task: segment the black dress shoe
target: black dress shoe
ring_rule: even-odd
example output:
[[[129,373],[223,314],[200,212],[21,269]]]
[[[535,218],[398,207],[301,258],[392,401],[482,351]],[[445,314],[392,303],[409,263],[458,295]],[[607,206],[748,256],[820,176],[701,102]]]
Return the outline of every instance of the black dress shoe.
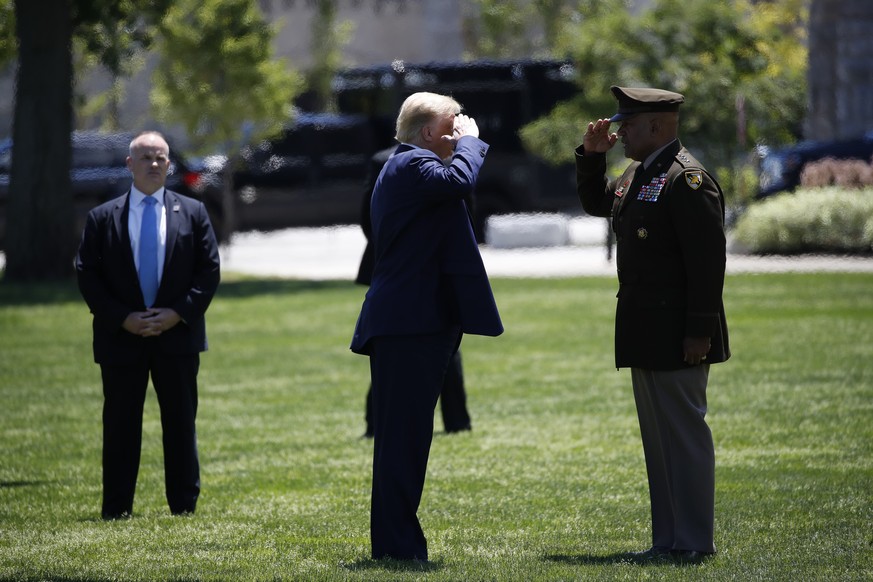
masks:
[[[131,512],[127,511],[121,512],[109,512],[103,511],[100,517],[105,521],[110,521],[123,520],[130,519],[132,516]]]
[[[636,552],[632,552],[631,557],[636,561],[644,562],[653,561],[666,560],[671,557],[671,551],[669,548],[661,546],[653,546],[647,550]]]
[[[472,429],[470,424],[466,424],[468,425],[464,425],[456,427],[445,427],[445,434],[450,434],[457,433],[465,431],[471,431]]]
[[[674,550],[671,552],[672,558],[679,563],[688,564],[699,564],[713,556],[714,553],[698,551],[696,550]]]

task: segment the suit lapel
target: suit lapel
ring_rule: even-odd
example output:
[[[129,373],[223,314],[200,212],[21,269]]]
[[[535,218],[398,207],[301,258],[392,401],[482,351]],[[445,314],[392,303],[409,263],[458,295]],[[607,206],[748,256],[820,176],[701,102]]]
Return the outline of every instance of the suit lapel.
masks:
[[[115,232],[115,240],[120,241],[120,244],[125,245],[125,251],[123,255],[125,258],[123,266],[137,283],[137,288],[139,288],[139,283],[135,260],[133,254],[129,225],[130,199],[130,190],[126,196],[119,199],[113,210],[112,215],[113,228]]]
[[[175,193],[165,189],[164,199],[166,223],[166,243],[164,267],[164,276],[168,271],[168,266],[171,261],[178,233],[181,203]]]
[[[643,176],[645,172],[641,163],[636,163],[636,166],[629,176],[630,166],[622,178],[622,183],[620,187],[623,192],[616,202],[613,214],[614,217],[619,215],[627,205],[630,198],[635,195],[640,186]]]
[[[128,221],[130,201],[130,190],[124,198],[119,198],[112,212],[112,218],[116,239],[122,241],[126,241],[129,245],[130,239]]]

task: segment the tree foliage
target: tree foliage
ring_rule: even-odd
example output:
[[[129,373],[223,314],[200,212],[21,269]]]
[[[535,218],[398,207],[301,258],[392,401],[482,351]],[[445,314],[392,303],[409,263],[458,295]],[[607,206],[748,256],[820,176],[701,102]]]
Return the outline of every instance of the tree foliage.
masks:
[[[354,31],[354,22],[348,20],[337,23],[337,0],[320,0],[315,8],[316,12],[313,24],[311,54],[313,63],[306,73],[306,85],[314,100],[313,109],[319,111],[331,111],[335,109],[332,83],[335,75],[343,64],[342,49],[347,43]]]
[[[71,261],[76,245],[70,178],[70,135],[73,124],[73,43],[74,37],[86,51],[120,71],[126,56],[137,45],[147,44],[150,39],[147,29],[149,19],[160,13],[168,0],[54,0],[40,3],[18,0],[0,4],[0,12],[4,16],[0,31],[0,58],[10,60],[17,57],[15,106],[13,128],[13,148],[8,201],[6,208],[6,260],[5,280],[41,280],[68,277],[72,272]],[[7,33],[14,22],[15,40],[11,43]],[[118,33],[111,39],[110,30]]]
[[[805,111],[805,49],[802,42],[807,18],[803,0],[782,0],[752,4],[747,0],[717,3],[706,0],[655,0],[648,8],[633,15],[622,0],[605,0],[585,3],[562,30],[557,49],[573,57],[578,70],[580,94],[576,100],[557,106],[550,115],[524,128],[523,138],[528,147],[555,162],[570,161],[588,121],[610,116],[616,107],[608,87],[612,85],[661,87],[682,93],[687,97],[681,113],[683,141],[713,166],[728,165],[738,152],[747,151],[751,144],[761,142],[780,143],[792,140]]]
[[[156,117],[170,124],[180,124],[186,131],[194,149],[207,150],[220,146],[237,147],[246,138],[275,134],[290,117],[292,100],[302,87],[302,79],[282,60],[273,58],[272,43],[274,32],[251,0],[177,0],[161,22],[158,46],[160,57],[153,76],[152,103]]]
[[[553,56],[556,40],[563,21],[571,14],[578,1],[570,0],[470,0],[463,24],[465,57],[470,59],[483,58],[511,58],[534,57],[545,58]]]
[[[0,68],[12,61],[17,53],[17,40],[15,34],[15,14],[13,0],[0,0]]]
[[[114,77],[121,78],[133,72],[130,66],[136,55],[152,46],[158,34],[163,52],[156,76],[154,101],[164,120],[181,122],[197,145],[205,146],[240,141],[244,120],[256,123],[256,132],[275,130],[287,118],[288,106],[299,88],[299,77],[287,71],[286,65],[271,58],[272,33],[251,0],[46,0],[0,0],[0,59],[18,58],[13,157],[7,217],[16,217],[7,221],[5,280],[52,279],[69,276],[76,242],[69,176],[70,164],[70,135],[73,124],[73,55],[75,46],[85,62],[105,67]],[[15,43],[8,39],[13,22],[15,26]]]
[[[78,46],[91,61],[98,63],[105,68],[114,76],[128,75],[133,72],[130,67],[132,57],[140,51],[149,49],[153,44],[156,31],[155,26],[173,3],[174,0],[81,0],[73,3],[74,35]]]

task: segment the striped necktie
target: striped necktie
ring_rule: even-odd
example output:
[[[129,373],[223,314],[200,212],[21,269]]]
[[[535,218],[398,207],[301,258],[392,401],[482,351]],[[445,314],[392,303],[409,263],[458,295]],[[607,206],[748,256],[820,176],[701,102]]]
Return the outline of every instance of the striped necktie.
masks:
[[[145,196],[139,243],[139,279],[146,307],[153,307],[156,298],[158,287],[158,239],[156,214],[154,206],[158,201],[151,196]]]

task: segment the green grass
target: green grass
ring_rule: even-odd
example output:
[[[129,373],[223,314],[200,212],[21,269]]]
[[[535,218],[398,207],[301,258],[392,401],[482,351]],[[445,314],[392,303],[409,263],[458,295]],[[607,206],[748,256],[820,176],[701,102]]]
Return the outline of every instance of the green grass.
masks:
[[[198,426],[204,490],[195,517],[171,518],[164,499],[158,409],[151,389],[145,409],[143,455],[133,520],[105,523],[99,519],[102,398],[98,366],[91,361],[90,314],[73,286],[0,286],[0,580],[735,580],[868,580],[873,578],[873,274],[772,274],[728,276],[725,293],[734,357],[711,371],[709,416],[717,452],[716,558],[700,566],[640,565],[625,561],[623,553],[648,547],[650,540],[647,487],[628,370],[616,371],[613,364],[614,278],[493,281],[507,332],[500,338],[465,337],[463,351],[473,432],[435,436],[420,515],[434,563],[420,567],[369,561],[369,494],[372,441],[361,439],[368,364],[347,348],[364,289],[350,283],[231,279],[223,283],[207,317],[211,348],[202,358]]]

